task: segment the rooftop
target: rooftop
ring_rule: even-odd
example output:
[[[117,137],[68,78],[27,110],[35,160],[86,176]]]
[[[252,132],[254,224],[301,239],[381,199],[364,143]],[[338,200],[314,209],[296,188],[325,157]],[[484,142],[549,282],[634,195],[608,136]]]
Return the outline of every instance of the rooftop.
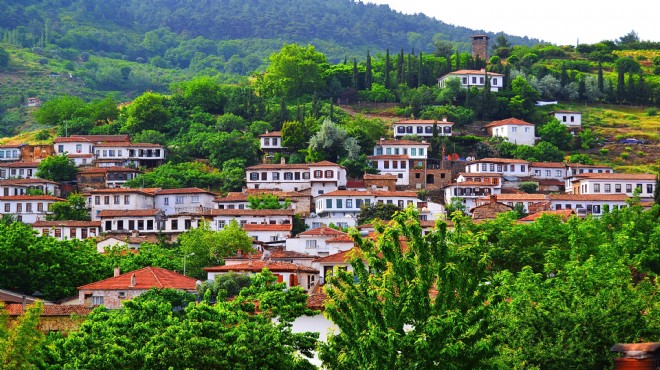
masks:
[[[509,118],[507,119],[496,121],[494,121],[484,126],[484,128],[496,127],[508,125],[527,126],[535,126],[532,124],[516,118]]]
[[[122,274],[121,275],[78,287],[78,290],[147,290],[153,288],[166,288],[192,290],[196,290],[196,279],[182,275],[176,272],[157,267],[146,267],[141,269]]]
[[[318,274],[320,272],[314,268],[292,263],[275,261],[269,260],[270,261],[253,260],[253,261],[232,265],[209,267],[204,268],[205,271],[210,272],[227,272],[231,271],[240,272],[259,272],[266,268],[272,272],[302,272]]]

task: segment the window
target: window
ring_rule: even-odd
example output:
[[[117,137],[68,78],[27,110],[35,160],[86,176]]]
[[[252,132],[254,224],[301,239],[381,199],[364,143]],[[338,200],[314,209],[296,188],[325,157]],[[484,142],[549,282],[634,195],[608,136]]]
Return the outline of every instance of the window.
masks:
[[[385,169],[389,169],[389,161],[385,160],[384,162],[383,160],[383,168]]]
[[[82,144],[76,144],[76,151],[77,153],[81,153],[82,151]]]
[[[302,175],[303,179],[305,180],[309,180],[310,178],[310,173],[308,172],[304,172]]]
[[[326,170],[325,173],[325,178],[333,178],[334,176],[334,171],[330,170]]]
[[[419,149],[419,154],[420,156],[424,156],[425,155],[424,153],[424,149],[422,148]]]
[[[138,220],[137,223],[137,230],[144,230],[144,220]]]
[[[261,180],[263,181],[267,181],[267,172],[261,172]]]
[[[570,117],[570,122],[574,122],[575,121],[575,117],[573,116]]]
[[[279,172],[273,172],[272,175],[272,180],[274,181],[278,181],[280,179],[280,175]]]
[[[632,184],[626,184],[626,193],[632,193]]]
[[[339,209],[343,208],[343,200],[341,199],[336,199],[336,208]]]
[[[153,230],[154,228],[154,221],[152,220],[147,220],[147,230]]]
[[[567,122],[567,116],[563,115],[565,116],[562,116],[562,120],[563,122]]]
[[[22,203],[17,203],[16,206],[16,212],[18,213],[22,212]],[[6,204],[6,209],[7,209],[9,204]]]
[[[110,157],[114,157],[115,155],[115,150],[109,150],[109,155]]]
[[[611,191],[611,184],[604,184],[604,189],[605,193],[610,193]]]
[[[264,137],[264,146],[269,146],[270,144],[270,139],[266,137],[265,139]]]
[[[130,204],[130,195],[124,195],[124,204],[126,205]]]
[[[58,153],[63,153],[64,151],[64,147],[61,143],[59,146],[58,144]]]
[[[193,195],[195,196],[191,196],[191,202],[194,203],[199,203],[200,201],[199,196],[197,195]]]
[[[541,176],[541,170],[534,170],[534,175],[537,176]]]
[[[413,126],[407,126],[406,129],[406,133],[412,134],[413,132]]]
[[[526,167],[525,165],[521,165],[520,168],[521,172],[526,172]]]
[[[291,172],[285,172],[284,175],[284,180],[293,180],[293,173]]]
[[[490,172],[494,172],[495,170],[495,166],[494,164],[490,164],[489,166],[489,170]]]
[[[104,303],[104,297],[100,296],[92,296],[92,305],[103,305]]]
[[[117,229],[119,230],[123,230],[124,228],[124,221],[122,220],[118,220],[117,223]]]
[[[300,177],[300,172],[294,172],[294,176],[295,180],[298,180],[296,181],[300,180],[301,176]]]
[[[224,228],[226,224],[224,220],[219,220],[218,223],[218,227],[219,229],[223,229]]]
[[[100,196],[96,196],[94,197],[95,205],[100,205]]]
[[[346,208],[353,208],[353,200],[351,199],[347,199],[346,202]]]
[[[400,168],[405,169],[406,167],[406,161],[401,161],[401,163]]]
[[[169,206],[169,199],[170,198],[166,197],[163,199],[164,203],[165,206]]]
[[[256,172],[251,172],[250,175],[250,180],[253,181],[258,181],[259,179],[259,174]]]
[[[551,170],[545,170],[545,176],[551,176]]]
[[[417,126],[416,129],[417,133],[419,134],[423,133],[424,128],[421,126]]]
[[[481,166],[481,170],[482,172],[486,172],[488,167],[488,165],[484,163],[482,163]]]
[[[560,170],[555,170],[555,176],[558,177],[562,177],[562,171]]]
[[[110,203],[110,196],[104,196],[104,203],[105,205],[109,205]]]
[[[119,205],[120,203],[120,197],[119,195],[115,195],[114,194],[113,199],[115,205]]]
[[[517,127],[513,126],[515,127],[511,127],[511,132],[517,132]]]
[[[305,244],[306,249],[316,249],[317,247],[317,241],[315,240],[306,240],[306,246]]]
[[[43,203],[37,203],[37,211],[39,212],[43,212],[44,208],[43,207]]]
[[[322,178],[323,172],[324,171],[319,170],[315,170],[314,173],[314,178]]]
[[[555,208],[556,210],[560,210],[562,209],[562,205],[560,204],[556,204]]]
[[[474,84],[476,84],[477,80],[475,76],[474,75],[471,79],[471,83]]]
[[[650,194],[653,193],[653,184],[646,184],[646,192]]]
[[[621,193],[622,189],[622,188],[621,184],[615,184],[615,193]]]
[[[74,227],[70,228],[69,238],[72,239],[76,238],[76,228],[72,228]]]
[[[123,299],[127,298],[126,297],[126,292],[122,291],[118,292],[118,298]]]
[[[362,206],[363,202],[363,200],[361,199],[356,199],[356,208],[360,208]],[[347,204],[348,206],[348,203]]]
[[[182,204],[184,201],[184,196],[180,195],[177,195],[175,199],[175,204]]]
[[[403,126],[398,126],[397,128],[397,132],[403,134],[405,133],[405,127]]]
[[[26,212],[30,213],[31,211],[32,213],[32,203],[26,203]]]
[[[430,134],[432,134],[432,127],[430,126],[426,126],[425,129],[425,133]]]
[[[593,189],[594,189],[594,193],[596,193],[600,192],[600,184],[594,184]]]
[[[492,83],[493,85],[497,85],[498,81],[497,82],[497,78],[492,78]]]
[[[392,168],[394,169],[398,169],[398,161],[394,160],[393,162],[392,160]]]
[[[410,151],[410,155],[412,156],[416,156],[417,154],[417,149],[415,148],[411,148]]]
[[[128,221],[129,229],[130,231],[135,230],[135,222],[134,220],[130,220]]]
[[[278,138],[272,138],[272,144],[273,146],[277,146],[278,144]]]
[[[102,150],[102,153],[103,157],[107,157],[107,150]]]
[[[402,208],[406,207],[404,205],[404,201],[402,200],[398,200],[398,207]]]
[[[326,208],[332,208],[332,199],[326,199]]]
[[[393,149],[394,151],[394,155],[399,155],[400,153],[400,152],[399,148],[395,148]]]
[[[484,77],[480,77],[479,79],[479,83],[482,84],[484,84],[485,80]]]

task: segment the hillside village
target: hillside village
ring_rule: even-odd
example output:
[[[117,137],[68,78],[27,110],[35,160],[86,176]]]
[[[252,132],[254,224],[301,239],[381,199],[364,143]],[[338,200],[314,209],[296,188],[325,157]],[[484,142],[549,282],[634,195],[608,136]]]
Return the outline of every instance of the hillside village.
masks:
[[[386,305],[406,295],[401,293],[428,272],[420,256],[399,265],[396,259],[433,253],[419,246],[430,240],[444,247],[463,237],[466,225],[487,225],[483,230],[466,229],[480,247],[511,243],[512,250],[493,252],[489,266],[464,264],[452,270],[445,251],[435,249],[433,267],[443,265],[457,275],[406,292],[420,300],[400,305],[423,305],[447,293],[466,307],[460,319],[475,325],[468,331],[483,334],[482,318],[471,309],[489,309],[490,302],[482,293],[490,284],[508,287],[488,274],[493,265],[500,273],[532,271],[548,279],[566,272],[543,262],[555,258],[555,235],[515,250],[516,242],[525,243],[526,234],[503,235],[523,224],[570,239],[574,261],[588,261],[605,245],[623,256],[634,255],[615,270],[639,290],[648,288],[648,272],[657,268],[652,252],[635,250],[640,243],[656,248],[657,221],[614,220],[628,210],[641,218],[658,211],[660,177],[643,158],[655,149],[655,132],[638,139],[625,135],[594,138],[592,120],[586,128],[579,105],[569,111],[536,93],[536,102],[518,100],[522,95],[507,96],[500,112],[477,114],[498,119],[475,120],[477,109],[461,107],[455,100],[477,98],[485,112],[493,93],[503,93],[513,76],[489,63],[488,35],[473,35],[469,66],[461,69],[459,53],[443,74],[432,78],[431,87],[417,85],[440,96],[454,88],[466,96],[445,96],[449,104],[440,108],[429,103],[431,114],[422,112],[414,98],[372,121],[354,120],[352,136],[334,118],[372,107],[356,89],[346,87],[327,104],[319,103],[315,91],[278,91],[283,94],[313,96],[313,102],[287,107],[284,98],[262,102],[258,92],[231,85],[223,94],[205,95],[210,79],[172,86],[175,99],[148,92],[123,108],[121,117],[96,117],[90,127],[74,116],[40,132],[43,141],[0,144],[0,211],[3,227],[18,223],[30,226],[31,238],[69,242],[93,245],[98,253],[113,263],[113,271],[95,272],[106,279],[80,277],[73,296],[69,290],[48,293],[59,298],[45,301],[38,329],[67,335],[84,328],[85,317],[101,306],[117,313],[136,309],[129,301],[165,288],[196,295],[196,306],[165,308],[166,313],[199,309],[223,295],[213,291],[214,281],[250,275],[266,293],[273,282],[283,283],[287,303],[297,303],[308,316],[285,317],[282,332],[315,332],[328,344],[327,330],[342,321],[337,306],[341,281],[364,282],[379,274],[378,260],[418,276],[402,278],[391,296],[376,303]],[[249,249],[227,247],[232,255],[222,255],[222,247],[204,256],[205,261],[219,262],[198,266],[190,261],[202,257],[191,250],[174,249],[196,230],[212,233],[238,229],[236,236],[248,238]],[[609,149],[602,147],[604,140],[626,148],[619,158],[636,155],[644,171],[619,171],[613,164],[594,164],[587,155],[556,145],[550,127],[557,128],[565,140],[604,157]],[[179,168],[202,166],[209,176],[204,186],[167,186],[176,180],[155,186],[149,176],[174,162]],[[45,293],[26,294],[0,286],[0,297],[10,321],[17,321]],[[648,232],[609,238],[592,237],[598,248],[590,245],[590,232],[579,227],[603,222],[608,228],[648,228]],[[269,310],[268,298],[242,297],[222,303],[253,306],[253,313]],[[138,259],[143,252],[145,261],[162,263],[144,266],[134,260],[123,271],[121,257]],[[25,104],[36,116],[43,103],[38,97],[29,97]],[[48,166],[57,161],[70,169],[71,175],[56,173]],[[479,358],[478,338],[461,338],[461,345],[473,347]],[[346,62],[336,67],[347,81],[350,67]],[[168,269],[161,266],[182,257],[182,265]],[[505,307],[516,293],[506,292],[500,296]],[[454,291],[443,292],[440,282],[456,284]],[[246,118],[228,112],[224,104],[244,113]],[[653,102],[653,97],[639,95],[640,102]],[[631,307],[645,321],[646,311]],[[239,178],[220,177],[216,174],[240,174]],[[195,106],[185,99],[197,99],[202,105]],[[357,80],[357,64],[354,60],[353,80]],[[155,118],[134,119],[155,112]],[[422,78],[422,57],[420,53],[419,82]],[[156,259],[152,248],[163,248]],[[270,117],[275,124],[254,118]],[[474,272],[481,280],[464,277]],[[386,255],[388,246],[399,252]],[[470,120],[461,116],[472,109]],[[532,267],[515,265],[524,260]],[[577,234],[563,234],[568,227]],[[397,61],[403,66],[403,51]],[[193,92],[195,82],[203,87]],[[168,99],[180,105],[167,106]]]

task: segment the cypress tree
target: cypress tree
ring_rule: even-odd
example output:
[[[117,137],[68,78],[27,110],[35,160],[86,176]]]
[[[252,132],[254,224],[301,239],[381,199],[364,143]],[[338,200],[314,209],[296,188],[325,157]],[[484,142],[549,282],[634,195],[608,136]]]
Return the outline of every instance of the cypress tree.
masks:
[[[456,51],[456,69],[454,70],[460,70],[460,55],[458,51]]]
[[[586,82],[584,77],[583,77],[579,79],[578,91],[579,99],[582,101],[586,101]]]
[[[619,102],[623,102],[625,99],[625,77],[623,69],[619,69],[617,83],[616,96]]]
[[[639,81],[637,87],[637,95],[638,103],[642,105],[644,105],[648,103],[647,89],[643,75],[643,71],[641,70],[640,69],[639,76]]]
[[[409,87],[412,87],[412,59],[411,54],[408,54],[407,59],[406,81]]]
[[[631,103],[637,102],[636,89],[633,74],[631,71],[629,74],[628,81],[627,96],[627,100]]]
[[[563,64],[562,67],[560,77],[560,82],[562,87],[566,86],[570,81],[566,68]]]
[[[353,70],[352,83],[352,87],[356,90],[358,90],[358,71],[357,62],[356,58],[354,58],[353,63]]]
[[[385,63],[384,70],[384,85],[385,89],[390,89],[390,71],[391,67],[390,64],[390,60],[389,49],[386,49]]]
[[[423,56],[422,52],[420,52],[419,59],[418,68],[418,72],[417,87],[418,87],[422,86],[423,82]]]
[[[371,59],[369,51],[367,51],[366,63],[365,82],[365,90],[370,90],[372,85],[372,76]]]
[[[398,86],[400,84],[403,82],[403,73],[404,55],[403,48],[401,48],[399,56],[398,54],[397,63],[397,76],[396,80]]]
[[[604,82],[602,66],[602,63],[599,59],[598,66],[598,89],[602,95],[604,92]]]

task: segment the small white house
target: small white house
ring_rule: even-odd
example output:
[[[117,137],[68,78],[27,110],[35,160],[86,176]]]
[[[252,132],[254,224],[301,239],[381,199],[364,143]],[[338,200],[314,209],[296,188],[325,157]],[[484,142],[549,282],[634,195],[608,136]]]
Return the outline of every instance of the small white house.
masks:
[[[238,273],[244,273],[252,275],[262,271],[265,268],[271,271],[279,281],[286,283],[287,288],[299,286],[309,293],[314,288],[318,281],[319,271],[314,268],[298,264],[284,262],[254,260],[238,264],[210,267],[204,268],[208,275],[208,280],[214,280],[217,275],[225,274],[233,272]]]
[[[88,238],[97,237],[100,233],[101,222],[97,221],[70,221],[38,221],[32,224],[32,228],[41,236],[51,236],[60,240],[75,239],[83,240]]]
[[[27,224],[31,224],[37,221],[45,220],[46,215],[51,214],[50,208],[52,203],[64,201],[63,199],[48,195],[28,196],[30,195],[16,195],[14,196],[0,196],[0,214],[14,216],[16,220]]]
[[[570,128],[574,128],[581,127],[582,113],[578,112],[562,110],[551,112],[558,121],[564,125],[568,126]]]
[[[428,120],[412,119],[399,121],[393,124],[393,134],[394,138],[400,138],[407,135],[414,135],[422,137],[433,137],[433,129],[435,125],[437,128],[437,132],[439,136],[451,136],[452,132],[453,122],[448,122],[446,118],[442,120]]]
[[[287,164],[283,161],[279,164],[265,164],[257,165],[246,168],[247,185],[248,189],[260,189],[279,190],[287,192],[311,189],[313,195],[317,195],[336,190],[340,187],[345,187],[347,180],[345,168],[337,164],[328,161],[306,164]]]
[[[484,88],[486,83],[486,78],[490,79],[490,91],[496,92],[503,88],[504,79],[504,75],[502,74],[490,72],[486,72],[484,68],[480,70],[460,70],[449,73],[439,78],[438,79],[438,87],[442,89],[445,85],[447,80],[452,78],[459,79],[463,88],[470,88],[475,87],[480,88]]]
[[[535,143],[535,126],[532,124],[516,118],[510,118],[498,121],[494,121],[484,126],[493,137],[501,137],[512,143],[519,145],[528,145],[533,146]]]

